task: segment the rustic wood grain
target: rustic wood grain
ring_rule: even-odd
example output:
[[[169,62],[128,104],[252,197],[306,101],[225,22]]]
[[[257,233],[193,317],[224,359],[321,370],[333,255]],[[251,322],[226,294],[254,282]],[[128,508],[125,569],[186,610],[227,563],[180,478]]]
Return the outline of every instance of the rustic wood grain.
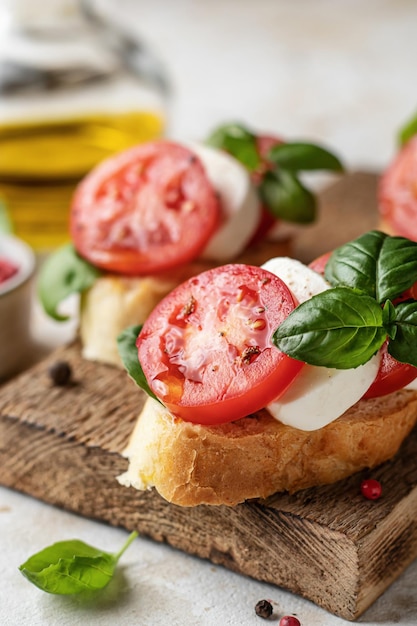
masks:
[[[252,501],[233,508],[203,506],[187,509],[168,504],[154,492],[139,492],[119,486],[116,476],[126,470],[127,462],[120,454],[127,442],[144,399],[142,394],[124,372],[105,365],[83,361],[76,343],[57,350],[40,363],[0,388],[0,483],[62,508],[130,530],[137,529],[142,534],[254,578],[281,586],[307,598],[336,615],[352,620],[360,616],[417,555],[417,430],[410,436],[395,459],[372,472],[384,484],[384,495],[379,501],[366,501],[359,493],[360,483],[366,472],[329,486],[301,491],[294,495],[278,494],[265,501]],[[355,174],[344,178],[321,194],[320,223],[300,236],[295,253],[306,261],[377,225],[375,205],[376,175]],[[48,374],[49,366],[61,359],[68,361],[74,372],[74,382],[66,387],[54,387]]]

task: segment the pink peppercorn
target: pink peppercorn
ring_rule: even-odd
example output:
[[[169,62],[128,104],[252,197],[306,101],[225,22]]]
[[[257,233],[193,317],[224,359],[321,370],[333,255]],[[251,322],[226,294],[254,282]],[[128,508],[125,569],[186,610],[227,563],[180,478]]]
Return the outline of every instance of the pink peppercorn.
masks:
[[[381,497],[382,493],[382,487],[380,482],[374,479],[367,479],[362,481],[361,486],[361,493],[366,499],[375,500]]]
[[[286,616],[282,617],[279,623],[279,626],[301,626],[300,622],[296,617],[292,616]]]

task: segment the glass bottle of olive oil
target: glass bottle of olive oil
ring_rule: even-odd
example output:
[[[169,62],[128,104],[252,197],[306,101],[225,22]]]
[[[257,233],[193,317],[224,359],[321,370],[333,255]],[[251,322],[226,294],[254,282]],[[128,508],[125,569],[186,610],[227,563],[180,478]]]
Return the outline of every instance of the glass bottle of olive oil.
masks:
[[[47,13],[42,12],[38,3],[12,0],[9,7],[11,18],[6,33],[0,34],[0,198],[5,202],[17,234],[38,250],[48,250],[68,240],[68,219],[70,202],[76,184],[96,164],[111,155],[136,144],[161,136],[165,129],[165,115],[167,103],[167,81],[159,64],[139,42],[93,11],[93,3],[86,0],[49,0]]]

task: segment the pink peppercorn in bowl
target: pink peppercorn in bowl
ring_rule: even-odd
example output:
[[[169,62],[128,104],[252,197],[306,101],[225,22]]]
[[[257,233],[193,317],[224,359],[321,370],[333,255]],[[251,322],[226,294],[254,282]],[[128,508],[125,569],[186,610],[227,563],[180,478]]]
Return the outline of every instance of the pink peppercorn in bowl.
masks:
[[[35,256],[31,248],[21,240],[11,235],[0,234],[0,381],[8,378],[22,368],[30,350],[31,284],[35,269]]]

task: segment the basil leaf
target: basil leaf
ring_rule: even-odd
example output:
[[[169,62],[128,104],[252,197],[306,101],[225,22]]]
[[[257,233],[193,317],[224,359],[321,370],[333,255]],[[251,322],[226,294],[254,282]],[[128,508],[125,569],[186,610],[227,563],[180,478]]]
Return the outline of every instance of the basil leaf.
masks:
[[[142,330],[142,325],[138,325],[134,326],[130,326],[120,333],[117,339],[118,350],[124,366],[127,372],[137,385],[141,388],[151,397],[160,402],[160,401],[151,390],[149,386],[138,358],[138,350],[136,345],[138,336]]]
[[[397,236],[394,237],[386,236],[383,242],[378,261],[377,274],[378,278],[377,289],[377,298],[380,303],[387,299],[393,299],[399,296],[417,282],[417,243],[406,238]]]
[[[268,154],[268,160],[272,161],[281,168],[285,168],[294,172],[317,170],[343,171],[343,166],[340,160],[333,154],[320,146],[308,143],[292,142],[273,146]]]
[[[396,333],[394,338],[389,341],[388,346],[388,352],[398,361],[410,364],[417,367],[417,301],[409,301],[399,304],[396,308]]]
[[[367,362],[377,351],[385,341],[387,334],[383,326],[382,307],[372,298],[347,288],[341,287],[325,291],[300,304],[277,329],[273,336],[274,343],[285,354],[313,365],[342,369],[354,368]]]
[[[259,186],[259,190],[261,198],[273,216],[286,221],[305,224],[313,222],[316,216],[316,200],[313,194],[303,186],[294,174],[287,170],[280,169],[275,171],[268,171]]]
[[[254,171],[260,166],[261,160],[258,153],[255,135],[246,129],[242,125],[235,123],[219,126],[209,137],[205,142],[210,146],[224,150],[241,162],[249,171]]]
[[[399,134],[398,139],[401,146],[411,139],[417,132],[417,115],[415,115],[401,128]]]
[[[11,219],[6,208],[6,206],[0,199],[0,233],[9,234],[13,233],[13,227]]]
[[[70,295],[74,293],[80,293],[91,286],[102,272],[79,256],[75,250],[74,246],[70,243],[63,246],[47,257],[40,269],[38,281],[38,296],[45,311],[49,316],[58,321],[63,321],[69,318],[66,316],[60,315],[57,309],[58,305]]]
[[[101,589],[107,585],[113,577],[116,566],[121,556],[133,540],[138,536],[138,532],[132,532],[120,551],[116,554],[108,553],[93,547],[79,540],[71,540],[58,542],[35,554],[19,567],[22,574],[31,582],[44,591],[54,594],[68,595],[88,591],[93,591]]]
[[[325,270],[325,278],[333,287],[344,286],[358,290],[376,299],[377,287],[377,268],[378,260],[382,246],[387,235],[379,231],[370,231],[358,238],[341,246],[334,251],[326,265]]]
[[[417,243],[402,237],[391,237],[379,231],[371,231],[336,249],[331,256],[325,268],[325,277],[332,286],[345,286],[356,289],[373,297],[381,304],[388,299],[394,299],[400,295],[417,281]]]

